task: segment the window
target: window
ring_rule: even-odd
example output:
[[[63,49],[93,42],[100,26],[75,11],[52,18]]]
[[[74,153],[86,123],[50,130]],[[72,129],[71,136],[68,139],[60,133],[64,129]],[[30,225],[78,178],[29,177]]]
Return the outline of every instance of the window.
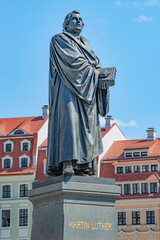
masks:
[[[151,183],[150,184],[150,193],[157,193],[157,183],[153,183],[155,182]]]
[[[125,169],[125,173],[132,173],[132,167],[130,166],[126,166]]]
[[[11,160],[9,159],[4,159],[4,167],[2,168],[6,169],[10,169],[11,167]]]
[[[151,171],[153,172],[157,172],[158,170],[158,165],[151,165]]]
[[[2,210],[2,222],[1,220],[2,224],[2,227],[10,227],[10,210]]]
[[[11,144],[9,143],[5,145],[5,152],[11,152]]]
[[[29,147],[27,142],[24,142],[22,145],[22,151],[28,151],[29,149]]]
[[[148,194],[148,183],[143,183],[142,182],[141,187],[142,194]]]
[[[13,160],[13,158],[9,156],[6,156],[2,158],[2,168],[4,169],[8,169],[12,168]]]
[[[149,165],[142,165],[142,172],[149,172]]]
[[[4,185],[2,188],[2,198],[11,198],[11,185]]]
[[[155,224],[155,212],[153,211],[146,211],[146,224]]]
[[[134,166],[134,172],[137,173],[135,172],[140,172],[140,165],[136,165],[138,166]]]
[[[14,144],[12,141],[8,140],[5,142],[4,143],[4,152],[13,152]]]
[[[124,184],[124,194],[127,195],[131,194],[131,184]]]
[[[139,194],[140,192],[139,188],[139,184],[137,183],[135,183],[131,186],[133,186],[133,194]]]
[[[132,224],[135,225],[140,225],[140,211],[136,211],[132,212]]]
[[[128,152],[127,154],[126,152],[126,157],[132,157],[132,152]]]
[[[25,139],[22,141],[21,142],[21,151],[30,151],[31,146],[31,142],[29,140]]]
[[[119,174],[123,173],[123,167],[117,167],[117,174]]]
[[[141,152],[141,156],[148,156],[148,154],[146,150],[145,152]]]
[[[118,212],[118,225],[126,225],[126,212]]]
[[[19,159],[19,167],[21,168],[25,168],[29,167],[30,161],[30,157],[24,154],[25,155],[20,156]]]
[[[25,168],[28,167],[28,159],[26,158],[22,158],[21,161],[21,168]]]
[[[133,155],[135,157],[139,157],[140,156],[140,152],[134,152]]]
[[[16,135],[23,134],[25,133],[21,130],[16,130],[14,133]]]
[[[28,226],[28,209],[19,209],[19,226]]]
[[[20,197],[27,197],[28,195],[28,184],[21,184],[20,187]]]

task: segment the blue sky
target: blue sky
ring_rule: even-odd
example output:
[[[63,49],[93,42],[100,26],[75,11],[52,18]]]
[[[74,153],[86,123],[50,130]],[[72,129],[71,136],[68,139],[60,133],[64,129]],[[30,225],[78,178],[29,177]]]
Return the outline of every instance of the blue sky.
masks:
[[[41,108],[43,104],[48,104],[48,80],[49,46],[50,40],[53,35],[61,32],[63,20],[67,13],[75,9],[80,11],[82,17],[85,25],[81,35],[87,38],[90,42],[91,47],[100,59],[103,67],[110,67],[115,66],[117,70],[116,82],[115,86],[110,89],[110,109],[109,113],[117,122],[122,131],[129,139],[146,137],[146,129],[153,126],[157,131],[157,137],[160,137],[160,113],[159,109],[160,99],[160,79],[159,75],[160,63],[160,0],[123,1],[101,0],[83,0],[79,1],[71,0],[0,0],[0,93],[0,118],[41,115]]]

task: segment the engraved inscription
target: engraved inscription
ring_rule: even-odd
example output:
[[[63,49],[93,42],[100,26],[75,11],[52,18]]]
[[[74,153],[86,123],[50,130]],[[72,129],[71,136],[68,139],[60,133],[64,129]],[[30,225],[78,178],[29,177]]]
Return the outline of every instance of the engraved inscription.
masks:
[[[98,230],[104,230],[109,231],[107,230],[112,230],[112,224],[110,223],[92,222],[76,221],[69,221],[69,228],[74,229],[83,229],[87,230],[85,229]]]

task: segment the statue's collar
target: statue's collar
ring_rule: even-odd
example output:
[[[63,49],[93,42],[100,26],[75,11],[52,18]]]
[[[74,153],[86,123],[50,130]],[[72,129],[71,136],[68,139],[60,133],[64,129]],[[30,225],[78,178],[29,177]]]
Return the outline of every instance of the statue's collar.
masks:
[[[77,37],[66,31],[63,32],[63,33],[71,38],[79,45],[84,49],[88,51],[93,58],[96,58],[96,56],[94,52],[89,48],[90,47],[86,45],[84,40],[83,39],[83,37],[79,35],[79,37]],[[83,45],[82,41],[85,43]],[[80,39],[81,39],[83,40],[81,41]]]

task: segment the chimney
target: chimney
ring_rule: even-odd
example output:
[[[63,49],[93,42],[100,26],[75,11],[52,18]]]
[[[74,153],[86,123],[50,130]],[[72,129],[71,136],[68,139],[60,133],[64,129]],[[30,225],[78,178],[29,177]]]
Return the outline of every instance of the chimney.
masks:
[[[109,116],[105,117],[105,130],[106,130],[113,125],[113,120],[112,116],[108,115]]]
[[[48,105],[43,105],[42,110],[43,110],[42,113],[42,117],[43,121],[47,116],[48,118],[49,112]]]
[[[154,141],[156,138],[156,130],[155,132],[154,128],[149,128],[146,130],[147,134],[147,141]]]

